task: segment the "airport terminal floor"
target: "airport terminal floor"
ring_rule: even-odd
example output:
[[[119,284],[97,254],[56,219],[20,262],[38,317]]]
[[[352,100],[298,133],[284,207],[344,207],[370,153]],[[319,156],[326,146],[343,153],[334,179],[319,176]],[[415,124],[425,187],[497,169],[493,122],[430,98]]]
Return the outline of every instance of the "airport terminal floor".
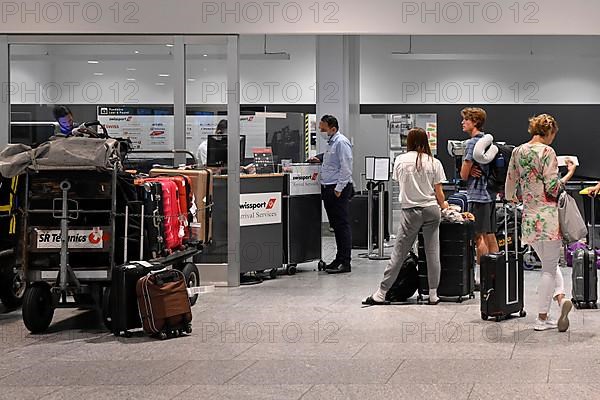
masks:
[[[598,357],[600,314],[597,310],[575,310],[570,316],[571,326],[567,334],[556,331],[533,332],[535,294],[540,271],[525,271],[525,305],[529,312],[527,318],[507,320],[499,323],[481,321],[479,295],[462,303],[443,302],[435,306],[416,304],[363,307],[360,301],[377,287],[386,261],[365,261],[354,250],[351,274],[333,275],[317,272],[314,263],[299,265],[296,276],[282,276],[259,285],[217,290],[202,296],[193,310],[194,330],[191,336],[174,340],[158,341],[142,335],[131,338],[117,338],[106,331],[95,312],[59,309],[47,334],[33,336],[24,328],[20,312],[0,314],[0,398],[5,399],[303,399],[548,399],[553,398],[598,399],[600,362]],[[333,257],[333,237],[325,237],[323,256],[327,261]],[[570,269],[563,267],[567,292],[571,291]]]

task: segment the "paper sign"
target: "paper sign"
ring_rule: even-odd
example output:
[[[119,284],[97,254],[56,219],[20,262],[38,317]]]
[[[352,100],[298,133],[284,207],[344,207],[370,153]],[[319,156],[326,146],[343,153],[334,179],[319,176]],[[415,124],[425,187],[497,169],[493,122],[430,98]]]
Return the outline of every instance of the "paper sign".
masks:
[[[567,165],[566,161],[568,160],[572,161],[575,165],[575,166],[579,166],[578,156],[558,156],[557,159],[559,168]]]

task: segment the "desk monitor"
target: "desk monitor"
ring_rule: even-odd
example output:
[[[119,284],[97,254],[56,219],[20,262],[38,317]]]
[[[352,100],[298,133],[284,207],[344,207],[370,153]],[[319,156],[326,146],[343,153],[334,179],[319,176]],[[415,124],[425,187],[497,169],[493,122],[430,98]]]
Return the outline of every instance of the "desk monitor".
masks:
[[[207,158],[206,165],[212,167],[227,167],[228,151],[228,135],[209,135],[207,141]],[[240,137],[240,163],[244,162],[245,158],[246,136],[242,135]]]

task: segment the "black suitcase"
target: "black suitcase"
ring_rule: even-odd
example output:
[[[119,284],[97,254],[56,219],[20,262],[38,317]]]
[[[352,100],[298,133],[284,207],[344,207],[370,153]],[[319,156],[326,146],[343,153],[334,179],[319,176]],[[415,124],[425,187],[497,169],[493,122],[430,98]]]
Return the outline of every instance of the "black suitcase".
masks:
[[[596,199],[594,198],[589,201],[591,211],[589,221],[590,225],[589,234],[589,240],[590,246],[576,250],[573,255],[572,276],[572,301],[575,307],[579,309],[587,308],[597,309],[597,256],[594,244],[594,236],[596,223],[595,208]]]
[[[368,192],[363,192],[355,194],[350,203],[351,224],[352,234],[352,249],[368,249],[368,243],[367,239],[368,233]],[[373,202],[372,225],[372,239],[375,246],[378,242],[378,223],[379,195],[375,192]],[[389,240],[389,224],[387,216],[389,215],[389,192],[385,190],[385,197],[384,201],[385,205],[384,232],[384,239]]]
[[[108,329],[116,336],[124,335],[128,336],[130,330],[142,327],[137,299],[136,289],[136,285],[139,279],[152,271],[163,269],[165,267],[158,263],[153,263],[138,261],[134,261],[129,263],[115,267],[112,273],[112,280],[109,292],[104,294],[109,303],[105,303],[104,319]]]
[[[160,182],[145,182],[140,187],[141,193],[141,197],[144,208],[144,252],[145,258],[153,259],[163,255],[165,248],[164,238],[165,236],[163,219],[164,213],[162,195],[162,186]]]
[[[458,303],[462,302],[464,297],[474,298],[474,227],[472,222],[456,223],[442,223],[440,225],[440,241],[441,269],[440,282],[437,291],[438,297],[456,297]],[[421,302],[423,295],[428,294],[429,289],[428,282],[427,263],[425,255],[424,238],[421,231],[418,238],[418,250],[419,298]]]
[[[526,313],[524,309],[524,282],[523,269],[519,259],[519,237],[516,231],[513,237],[512,246],[513,250],[509,249],[509,240],[504,240],[504,251],[499,253],[492,253],[481,257],[481,317],[484,321],[493,316],[497,322],[508,317],[512,314],[519,313],[519,317],[525,317]],[[515,222],[514,226],[517,227],[518,212],[515,206],[513,218]],[[509,232],[508,218],[504,218],[505,232]],[[508,215],[508,205],[505,205],[505,214]]]

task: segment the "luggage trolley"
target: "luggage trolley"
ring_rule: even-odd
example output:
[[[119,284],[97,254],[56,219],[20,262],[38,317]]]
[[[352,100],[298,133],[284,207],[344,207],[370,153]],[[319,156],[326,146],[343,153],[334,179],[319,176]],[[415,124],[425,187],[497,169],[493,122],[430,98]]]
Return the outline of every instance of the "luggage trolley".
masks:
[[[21,235],[17,257],[28,285],[23,300],[23,322],[32,333],[44,332],[49,326],[56,308],[84,307],[101,310],[101,304],[106,303],[105,292],[110,283],[112,270],[116,263],[115,255],[116,237],[118,233],[116,224],[117,202],[117,170],[100,171],[93,167],[30,169],[25,174],[25,191]],[[75,300],[69,302],[69,295]]]
[[[93,167],[28,170],[26,174],[24,206],[21,230],[22,234],[18,250],[18,260],[28,284],[23,301],[23,319],[26,327],[33,333],[43,332],[50,326],[55,308],[90,308],[101,312],[105,325],[110,329],[111,320],[110,291],[113,268],[137,256],[139,250],[130,244],[132,231],[128,232],[129,217],[136,217],[127,213],[135,202],[127,198],[120,183],[125,177],[116,170],[99,170]],[[203,249],[198,243],[192,243],[168,255],[161,255],[151,261],[178,269],[184,273],[188,286],[195,287],[199,285],[199,275],[195,264],[188,261]],[[194,305],[199,293],[191,289],[190,302]],[[143,230],[144,220],[155,216],[140,217],[140,234]],[[140,259],[144,258],[143,246],[139,246]],[[137,243],[143,243],[144,237],[140,236]]]

